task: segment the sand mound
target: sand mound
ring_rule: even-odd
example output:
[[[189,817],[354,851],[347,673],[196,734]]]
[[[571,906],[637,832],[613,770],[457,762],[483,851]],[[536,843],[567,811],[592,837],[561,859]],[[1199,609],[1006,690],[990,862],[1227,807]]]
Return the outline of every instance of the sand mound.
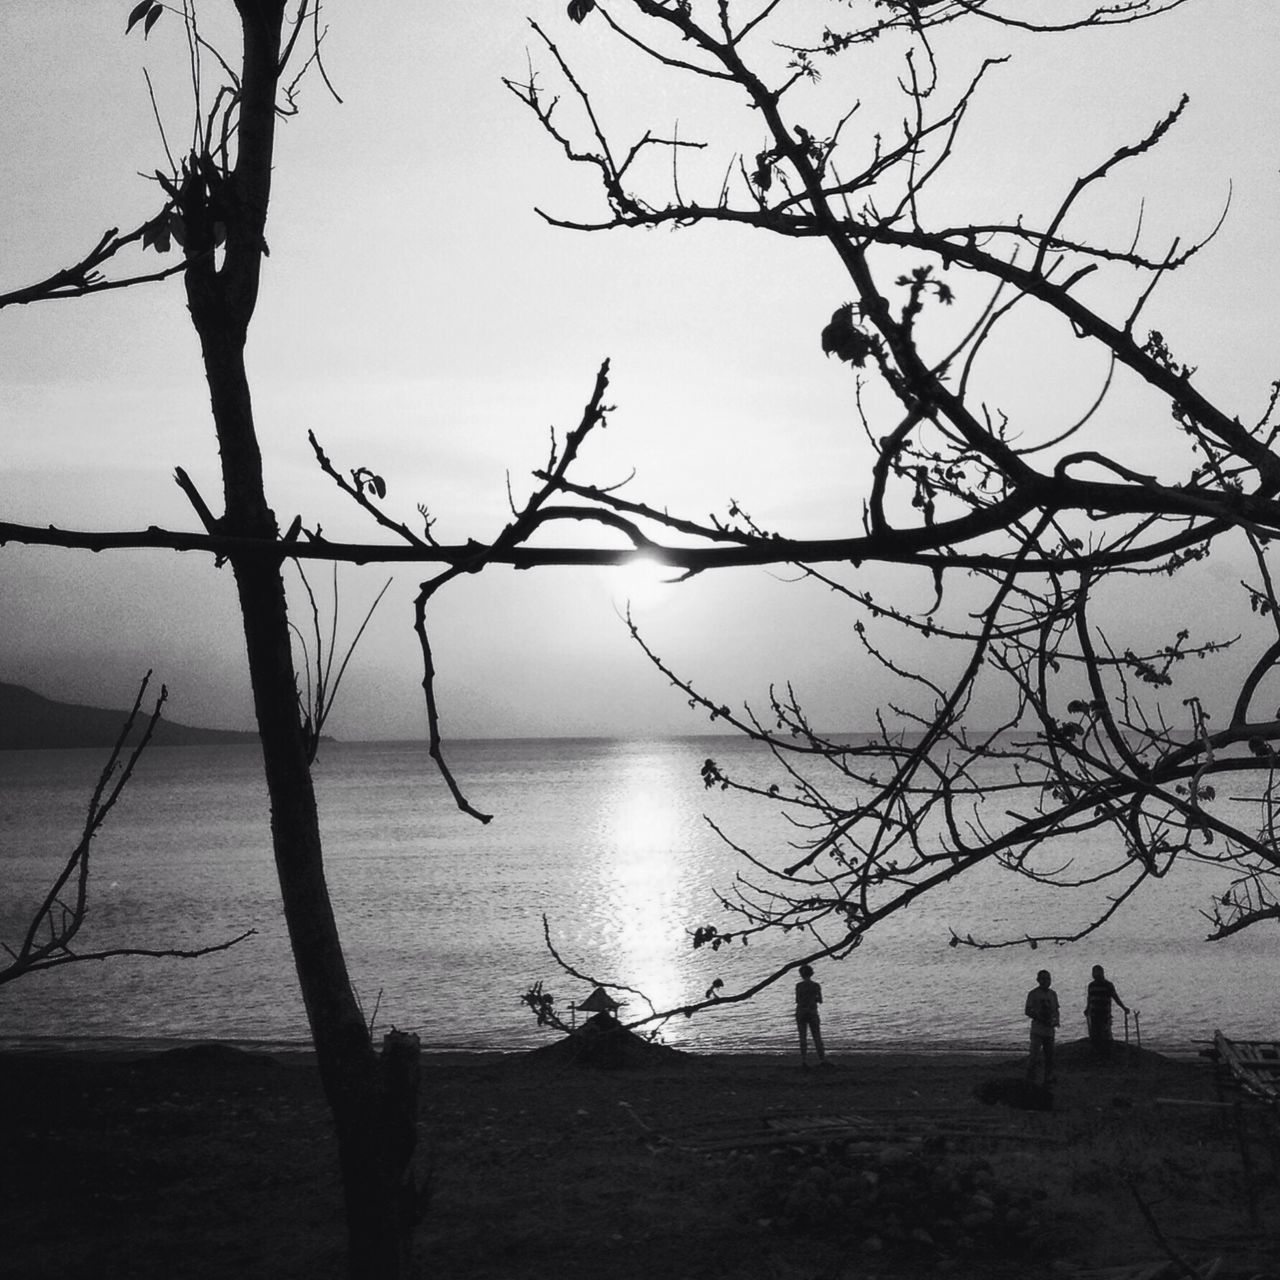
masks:
[[[573,1032],[552,1043],[531,1051],[526,1055],[528,1060],[542,1064],[591,1067],[601,1069],[641,1069],[659,1066],[668,1066],[690,1061],[690,1056],[682,1051],[647,1040],[623,1026],[607,1013],[597,1013],[587,1020]]]
[[[274,1070],[279,1065],[270,1055],[258,1051],[242,1049],[222,1043],[212,1042],[192,1044],[143,1055],[131,1061],[131,1070],[150,1076],[175,1079],[203,1079],[218,1075],[241,1076],[266,1069]]]
[[[1087,1036],[1069,1041],[1059,1040],[1054,1054],[1059,1063],[1075,1067],[1123,1067],[1127,1066],[1150,1068],[1162,1066],[1170,1061],[1166,1056],[1154,1050],[1139,1048],[1135,1042],[1126,1045],[1122,1038],[1113,1042],[1110,1053],[1105,1061],[1100,1058]]]

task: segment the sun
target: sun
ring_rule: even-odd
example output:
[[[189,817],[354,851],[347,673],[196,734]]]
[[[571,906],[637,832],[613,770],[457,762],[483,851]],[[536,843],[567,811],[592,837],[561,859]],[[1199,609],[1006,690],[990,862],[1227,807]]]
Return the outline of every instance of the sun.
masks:
[[[644,609],[669,599],[677,571],[652,557],[641,553],[621,565],[608,567],[605,571],[608,587],[617,605],[636,609]]]

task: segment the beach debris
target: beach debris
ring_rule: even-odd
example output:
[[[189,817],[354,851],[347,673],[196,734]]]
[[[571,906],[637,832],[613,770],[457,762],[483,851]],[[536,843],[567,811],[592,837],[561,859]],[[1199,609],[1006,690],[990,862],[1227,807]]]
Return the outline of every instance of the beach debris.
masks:
[[[1252,1097],[1274,1105],[1280,1102],[1280,1041],[1255,1041],[1231,1040],[1218,1029],[1214,1034],[1212,1048],[1205,1054],[1214,1060],[1220,1071],[1220,1078],[1229,1079],[1230,1083]]]
[[[985,1079],[975,1086],[974,1095],[986,1105],[1001,1104],[1023,1110],[1053,1111],[1054,1107],[1054,1098],[1052,1089],[1042,1084],[1019,1077]]]
[[[619,1108],[647,1135],[656,1135],[653,1127],[639,1116],[632,1104],[625,1100],[619,1099],[618,1104]],[[666,1143],[667,1139],[657,1135],[659,1141]]]
[[[831,1143],[819,1153],[783,1151],[764,1163],[749,1213],[781,1234],[837,1239],[860,1251],[879,1252],[938,1263],[943,1259],[997,1254],[1004,1259],[1042,1247],[1045,1227],[1041,1206],[1048,1196],[1043,1189],[1024,1185],[1014,1188],[998,1181],[989,1162],[979,1157],[951,1158],[928,1146],[871,1153],[854,1144]]]
[[[1199,1264],[1183,1264],[1183,1268],[1171,1260],[1148,1261],[1101,1268],[1073,1271],[1074,1280],[1176,1280],[1186,1280],[1187,1271],[1184,1267],[1189,1265],[1191,1274],[1202,1280],[1211,1280],[1218,1275],[1222,1265],[1222,1258],[1215,1258]]]
[[[738,1122],[727,1132],[718,1124],[704,1130],[684,1131],[677,1141],[681,1149],[696,1154],[765,1148],[788,1149],[799,1152],[807,1148],[821,1148],[838,1141],[847,1152],[862,1151],[876,1154],[901,1153],[924,1147],[945,1148],[957,1143],[967,1144],[1011,1141],[1025,1145],[1062,1145],[1068,1140],[1058,1133],[1029,1132],[1025,1126],[994,1123],[985,1115],[930,1115],[926,1117],[903,1112],[879,1117],[847,1113],[818,1115],[776,1114],[745,1128]]]

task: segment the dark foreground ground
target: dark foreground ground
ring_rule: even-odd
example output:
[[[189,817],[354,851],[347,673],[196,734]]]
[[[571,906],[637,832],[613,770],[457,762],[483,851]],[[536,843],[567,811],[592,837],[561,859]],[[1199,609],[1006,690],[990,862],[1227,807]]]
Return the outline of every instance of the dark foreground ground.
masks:
[[[1022,1069],[1014,1059],[874,1053],[847,1055],[823,1069],[803,1071],[791,1057],[654,1055],[642,1065],[607,1071],[581,1067],[559,1053],[430,1055],[424,1060],[422,1130],[434,1164],[434,1201],[419,1246],[419,1275],[449,1277],[827,1280],[948,1275],[962,1277],[1072,1276],[1111,1280],[1145,1273],[1184,1277],[1218,1259],[1218,1277],[1280,1277],[1275,1122],[1260,1111],[1217,1107],[1210,1066],[1150,1055],[1107,1067],[1092,1065],[1083,1046],[1063,1045],[1054,1111],[1035,1111],[978,1098],[1001,1094]],[[327,1278],[342,1274],[341,1206],[323,1100],[311,1064],[210,1046],[132,1059],[25,1053],[0,1054],[0,1276],[30,1280]]]

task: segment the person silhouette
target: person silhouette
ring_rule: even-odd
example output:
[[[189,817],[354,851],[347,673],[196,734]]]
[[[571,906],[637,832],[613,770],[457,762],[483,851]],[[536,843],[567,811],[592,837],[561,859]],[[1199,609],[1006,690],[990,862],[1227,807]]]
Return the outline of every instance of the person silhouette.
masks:
[[[1051,974],[1046,969],[1037,973],[1037,986],[1028,993],[1023,1011],[1030,1020],[1030,1053],[1027,1071],[1027,1081],[1034,1083],[1038,1062],[1043,1061],[1043,1082],[1046,1087],[1054,1083],[1053,1064],[1055,1033],[1060,1023],[1059,1000],[1051,985]]]
[[[1089,1039],[1096,1056],[1103,1062],[1109,1060],[1113,1043],[1112,1032],[1112,1005],[1116,1004],[1127,1013],[1128,1008],[1119,996],[1114,985],[1106,978],[1103,966],[1095,965],[1092,969],[1092,978],[1087,987],[1085,1014]]]
[[[800,980],[795,987],[795,1014],[802,1065],[808,1067],[808,1041],[811,1034],[819,1063],[825,1062],[825,1052],[820,1027],[821,1021],[818,1007],[823,1001],[821,985],[813,980],[813,967],[807,964],[799,967]]]

